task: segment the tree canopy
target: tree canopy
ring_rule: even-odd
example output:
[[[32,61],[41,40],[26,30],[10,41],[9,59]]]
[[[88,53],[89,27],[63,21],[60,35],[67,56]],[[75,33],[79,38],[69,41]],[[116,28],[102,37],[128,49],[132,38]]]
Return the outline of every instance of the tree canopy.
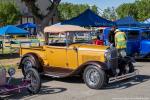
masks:
[[[86,4],[78,4],[66,3],[62,3],[58,6],[59,16],[59,17],[61,21],[70,19],[77,16],[83,12],[87,9],[90,9],[96,13],[98,13],[98,9],[95,5],[91,6],[90,6]]]
[[[116,10],[114,7],[109,7],[105,9],[104,10],[102,16],[104,18],[111,20],[116,20],[117,19],[117,15]]]
[[[116,10],[117,14],[118,14],[119,18],[122,18],[126,16],[132,16],[136,19],[140,21],[142,21],[148,18],[150,18],[150,12],[149,14],[150,8],[149,4],[150,6],[150,0],[137,0],[133,3],[126,3],[119,6]]]
[[[1,25],[13,24],[17,24],[15,23],[19,20],[20,16],[20,13],[16,5],[10,2],[1,2],[0,5],[0,18],[1,22],[0,20]]]

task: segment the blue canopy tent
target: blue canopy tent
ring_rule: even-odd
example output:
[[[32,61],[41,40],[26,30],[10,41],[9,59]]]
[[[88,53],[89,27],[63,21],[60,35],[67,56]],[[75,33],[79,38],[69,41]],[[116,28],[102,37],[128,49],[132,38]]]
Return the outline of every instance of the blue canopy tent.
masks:
[[[37,25],[33,23],[26,23],[22,24],[16,26],[23,29],[24,29],[30,32],[30,35],[37,35],[36,31]]]
[[[114,22],[107,20],[99,16],[89,9],[86,10],[86,11],[80,14],[80,15],[69,20],[67,20],[61,23],[63,25],[68,24],[72,25],[76,25],[86,27],[92,27],[107,26],[113,26],[116,24]]]
[[[12,25],[7,25],[7,26],[0,28],[0,35],[25,35],[29,34],[29,32],[25,30],[24,30]]]
[[[37,27],[36,24],[30,23],[26,23],[18,25],[17,26],[17,27],[22,28],[36,28]]]
[[[134,27],[138,27],[140,23],[136,21],[133,17],[129,16],[126,17],[115,21],[118,27],[119,25],[119,27],[122,26]]]
[[[5,39],[5,35],[25,35],[29,34],[29,32],[25,30],[24,30],[12,25],[7,25],[7,26],[0,28],[0,35],[3,36],[4,36],[4,41]],[[7,46],[8,47],[10,47],[11,54],[13,52],[12,49],[13,49],[12,46],[12,41],[11,39],[9,43],[11,44]],[[2,54],[3,52],[3,48],[6,47],[6,46],[3,45],[4,47],[2,47]],[[3,43],[5,44],[3,41],[0,43],[4,44]],[[20,43],[19,41],[19,45],[20,47]],[[18,43],[17,42],[17,44],[18,44]],[[16,49],[15,50],[16,52]]]

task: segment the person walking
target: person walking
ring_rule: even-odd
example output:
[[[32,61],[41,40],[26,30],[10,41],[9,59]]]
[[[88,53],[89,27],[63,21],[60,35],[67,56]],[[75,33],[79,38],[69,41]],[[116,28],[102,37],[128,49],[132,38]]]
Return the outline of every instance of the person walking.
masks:
[[[112,27],[109,33],[108,38],[108,42],[114,46],[115,48],[115,33],[116,27]]]
[[[119,56],[124,57],[126,56],[126,46],[127,38],[125,33],[120,31],[119,29],[116,29],[115,34],[115,45],[118,50]]]

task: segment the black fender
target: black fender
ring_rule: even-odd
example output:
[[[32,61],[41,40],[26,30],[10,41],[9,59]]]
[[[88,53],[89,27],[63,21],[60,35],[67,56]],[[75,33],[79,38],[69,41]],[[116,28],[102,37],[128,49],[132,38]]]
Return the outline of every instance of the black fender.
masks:
[[[135,63],[136,62],[134,58],[132,57],[127,56],[125,57],[124,58],[124,59],[127,63],[132,62],[130,63]]]
[[[78,73],[76,74],[81,73],[82,73],[87,66],[90,65],[94,65],[98,67],[96,68],[99,68],[103,70],[107,70],[108,68],[107,64],[103,62],[95,61],[90,61],[86,62],[79,66],[79,68],[77,69],[75,73]]]
[[[23,58],[22,56],[20,63],[19,64],[19,70],[22,66],[22,63],[23,59],[27,57],[31,57],[37,64],[38,62],[38,66],[34,66],[34,68],[36,68],[38,70],[42,71],[43,70],[42,65],[43,61],[42,63],[42,60],[37,54],[33,53],[28,53],[24,55],[23,54]]]

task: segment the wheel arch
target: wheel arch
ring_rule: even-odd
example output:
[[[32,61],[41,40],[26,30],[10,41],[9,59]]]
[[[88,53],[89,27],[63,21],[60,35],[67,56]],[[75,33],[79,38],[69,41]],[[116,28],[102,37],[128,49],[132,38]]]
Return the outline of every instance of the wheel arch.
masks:
[[[35,60],[33,61],[35,61],[40,65],[38,66],[33,66],[37,69],[41,69],[40,70],[42,69],[43,71],[42,64],[43,66],[42,62],[43,63],[42,59],[38,54],[31,52],[29,53],[28,53],[24,55],[23,56],[21,59],[20,63],[19,64],[19,70],[22,66],[22,63],[23,59],[27,57],[31,57],[31,58]]]
[[[105,71],[106,69],[107,71],[107,67],[106,63],[98,61],[89,61],[87,62],[86,62],[79,66],[79,67],[76,72],[78,74],[82,74],[86,67],[90,65],[94,65],[98,67],[99,68],[100,68]]]

